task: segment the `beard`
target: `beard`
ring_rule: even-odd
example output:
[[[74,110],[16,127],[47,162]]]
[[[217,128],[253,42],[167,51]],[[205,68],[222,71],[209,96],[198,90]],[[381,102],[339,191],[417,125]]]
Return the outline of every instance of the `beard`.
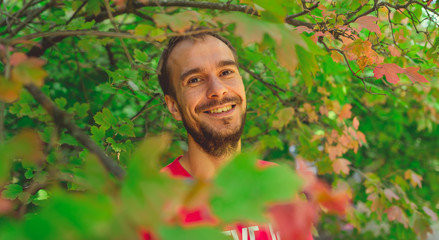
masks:
[[[226,134],[220,131],[215,130],[213,127],[204,122],[199,123],[198,129],[192,124],[188,122],[186,116],[182,115],[183,124],[188,133],[201,148],[207,153],[212,156],[218,157],[227,155],[232,153],[236,150],[244,128],[246,116],[246,110],[242,115],[240,126],[238,126],[236,130]],[[230,98],[226,98],[221,101],[211,101],[203,105],[196,108],[196,112],[203,112],[204,110],[214,106],[225,104],[230,102],[236,104],[242,104],[242,100],[238,97],[234,97]],[[223,119],[223,123],[226,127],[231,122],[227,119]],[[182,112],[180,106],[177,106],[180,108],[180,112]]]

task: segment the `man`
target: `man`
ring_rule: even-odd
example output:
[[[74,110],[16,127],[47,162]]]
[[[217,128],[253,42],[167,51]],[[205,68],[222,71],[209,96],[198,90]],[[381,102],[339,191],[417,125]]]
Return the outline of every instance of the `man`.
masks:
[[[238,67],[236,51],[228,40],[212,32],[205,32],[198,34],[172,38],[162,54],[159,65],[159,81],[165,96],[167,108],[175,119],[183,122],[188,134],[188,151],[167,166],[163,170],[172,176],[208,180],[215,176],[220,167],[229,162],[234,154],[240,152],[241,146],[241,138],[246,116],[246,102],[245,89]],[[248,226],[238,225],[230,227],[223,232],[236,240],[242,239],[259,240],[280,240],[269,224]],[[180,213],[182,224],[187,225],[202,223],[216,223],[206,206],[199,209],[190,211],[182,209]],[[271,164],[263,161],[259,161],[260,166]]]
[[[177,120],[182,121],[188,133],[188,150],[178,161],[185,170],[194,178],[207,179],[212,178],[220,167],[229,160],[233,154],[240,151],[241,145],[241,136],[244,126],[246,111],[246,100],[244,86],[238,68],[236,53],[229,41],[213,33],[206,33],[195,35],[170,39],[168,48],[162,54],[159,78],[160,84],[164,92],[167,106],[173,117]]]

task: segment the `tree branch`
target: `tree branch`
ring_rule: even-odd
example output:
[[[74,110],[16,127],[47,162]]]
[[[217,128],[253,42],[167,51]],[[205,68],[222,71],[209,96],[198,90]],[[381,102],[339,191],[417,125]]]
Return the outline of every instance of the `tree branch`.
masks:
[[[24,86],[28,91],[43,107],[47,112],[53,119],[55,123],[60,129],[63,128],[67,129],[74,138],[91,152],[95,154],[107,170],[108,171],[121,180],[124,178],[125,172],[112,158],[108,157],[102,149],[69,118],[68,114],[58,108],[39,88],[32,84],[29,84]]]
[[[132,3],[130,8],[122,7],[118,7],[114,13],[113,12],[113,17],[123,14],[132,12],[136,9],[144,7],[190,7],[208,9],[212,9],[228,11],[236,11],[258,16],[259,16],[257,10],[247,5],[242,5],[226,3],[202,2],[181,0],[143,1],[139,1],[141,0],[132,2]],[[46,50],[58,42],[62,41],[67,35],[60,35],[55,37],[44,37],[41,42],[38,46],[34,46],[27,54],[28,56],[39,57],[44,54]],[[86,21],[90,21],[94,20],[96,23],[101,22],[109,18],[107,11],[103,11],[96,16],[90,16],[86,17]],[[293,19],[289,19],[287,23],[294,26],[306,26],[310,28],[314,28],[314,24],[301,21]]]
[[[320,2],[318,2],[309,8],[305,8],[304,11],[301,12],[296,14],[290,15],[285,18],[286,23],[287,22],[292,19],[296,18],[303,15],[307,14],[319,6]]]
[[[14,29],[12,31],[8,38],[12,38],[13,37],[22,29],[27,25],[30,23],[43,12],[50,8],[54,4],[50,3],[44,6],[37,11],[33,12],[33,14],[29,15],[23,22]]]

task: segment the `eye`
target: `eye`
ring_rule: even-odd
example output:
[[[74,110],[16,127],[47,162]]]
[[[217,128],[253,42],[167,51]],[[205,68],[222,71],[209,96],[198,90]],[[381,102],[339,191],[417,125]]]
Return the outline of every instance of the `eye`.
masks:
[[[231,74],[234,72],[231,70],[225,70],[221,72],[220,75],[221,76],[226,76]]]
[[[191,84],[200,82],[202,80],[198,77],[195,77],[191,78],[188,80],[188,84]]]

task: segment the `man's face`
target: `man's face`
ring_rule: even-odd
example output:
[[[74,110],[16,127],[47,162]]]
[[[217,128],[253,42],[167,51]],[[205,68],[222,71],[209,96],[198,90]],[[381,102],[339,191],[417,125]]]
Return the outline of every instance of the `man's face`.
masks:
[[[246,105],[245,89],[232,51],[220,40],[210,35],[202,39],[192,40],[185,40],[177,44],[168,59],[168,67],[170,71],[171,83],[174,87],[176,94],[176,100],[168,95],[165,98],[168,108],[175,119],[182,120],[189,135],[208,153],[215,156],[220,156],[236,148],[241,136],[245,119]]]

